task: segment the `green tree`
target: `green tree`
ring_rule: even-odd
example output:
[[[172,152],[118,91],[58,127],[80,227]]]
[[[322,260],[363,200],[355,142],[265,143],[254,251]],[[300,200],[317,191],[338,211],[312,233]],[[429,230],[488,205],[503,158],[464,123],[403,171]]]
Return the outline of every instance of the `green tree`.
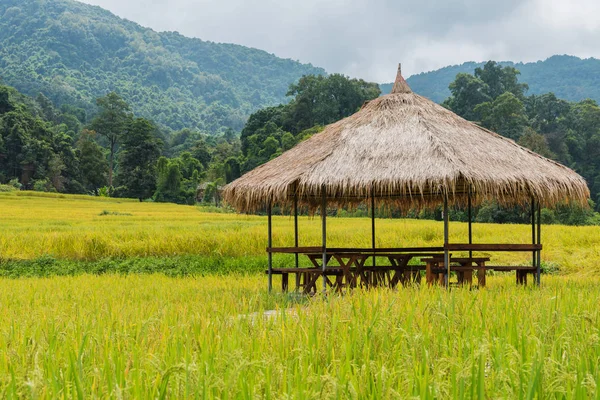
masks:
[[[202,172],[204,168],[203,167],[200,161],[193,157],[190,152],[182,152],[179,158],[181,165],[181,171],[184,179],[191,179],[195,172],[198,174]]]
[[[13,110],[13,105],[10,99],[10,90],[9,88],[4,86],[0,86],[0,115],[8,112]]]
[[[100,135],[106,138],[108,144],[109,154],[109,169],[108,180],[109,186],[113,186],[114,161],[117,147],[121,142],[127,128],[131,124],[132,116],[129,105],[115,92],[112,92],[107,95],[97,99],[97,104],[100,110],[99,114],[93,119],[90,128],[94,130]]]
[[[351,79],[340,74],[333,74],[329,76],[313,75],[303,76],[297,84],[292,84],[287,94],[294,97],[291,103],[291,123],[282,125],[284,129],[296,133],[314,126],[330,124],[358,111],[365,101],[378,97],[381,93],[378,84],[365,82],[364,80]]]
[[[123,141],[119,164],[119,172],[117,176],[117,181],[119,186],[123,186],[123,195],[127,197],[137,198],[141,201],[152,196],[156,189],[157,171],[157,162],[160,156],[161,144],[156,138],[156,126],[146,119],[141,118],[137,118],[130,123]]]
[[[200,162],[205,169],[207,169],[212,159],[212,156],[208,145],[205,139],[199,139],[195,144],[191,151],[192,156]]]
[[[473,115],[477,116],[483,126],[504,136],[517,140],[520,138],[528,122],[525,113],[525,109],[523,104],[512,92],[506,92],[491,101],[478,104],[473,110]]]
[[[483,68],[476,68],[473,75],[485,83],[486,93],[491,99],[495,99],[501,95],[507,92],[511,93],[520,100],[524,100],[524,94],[528,89],[528,84],[518,83],[518,77],[520,73],[516,68],[509,66],[504,67],[494,61],[488,61]]]
[[[292,134],[288,132],[286,132],[282,135],[281,140],[281,146],[283,151],[286,151],[294,147],[296,143],[296,140]]]
[[[536,132],[530,128],[526,128],[524,133],[518,141],[518,144],[527,148],[547,158],[552,159],[556,157],[554,153],[549,148],[547,140],[545,136]]]
[[[477,114],[474,110],[477,105],[491,101],[492,99],[488,94],[489,90],[486,83],[480,79],[469,74],[463,73],[459,73],[454,81],[448,86],[452,94],[443,104],[443,105],[464,118],[470,120],[476,120]]]
[[[84,130],[76,144],[79,154],[79,166],[82,182],[86,190],[96,192],[98,189],[107,185],[108,165],[105,155],[101,146],[94,141],[95,131]]]
[[[229,157],[225,162],[225,183],[229,183],[233,181],[241,176],[241,166],[238,158],[234,157]]]
[[[160,174],[158,177],[157,189],[154,195],[155,201],[162,202],[175,202],[177,203],[182,202],[182,184],[183,176],[180,169],[180,163],[175,160],[168,160],[166,164],[163,162],[167,159],[161,157],[160,162]]]
[[[56,154],[53,154],[50,159],[48,163],[48,170],[47,174],[50,181],[55,190],[59,192],[63,190],[65,182],[65,178],[63,174],[66,168],[66,167],[61,157]]]

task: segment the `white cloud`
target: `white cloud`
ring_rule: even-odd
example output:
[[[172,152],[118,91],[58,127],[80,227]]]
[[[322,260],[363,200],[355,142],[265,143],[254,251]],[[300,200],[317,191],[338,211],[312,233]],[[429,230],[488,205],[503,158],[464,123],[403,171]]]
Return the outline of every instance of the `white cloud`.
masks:
[[[152,0],[83,0],[108,9],[121,16],[157,30],[175,30],[185,35],[218,42],[230,42],[263,49],[279,56],[312,63],[331,72],[338,72],[380,82],[391,81],[394,77],[397,63],[402,62],[405,76],[451,64],[490,59],[520,61],[532,61],[563,53],[587,57],[600,55],[600,49],[596,44],[600,38],[600,3],[596,0],[517,0],[447,0],[427,1],[395,0]]]

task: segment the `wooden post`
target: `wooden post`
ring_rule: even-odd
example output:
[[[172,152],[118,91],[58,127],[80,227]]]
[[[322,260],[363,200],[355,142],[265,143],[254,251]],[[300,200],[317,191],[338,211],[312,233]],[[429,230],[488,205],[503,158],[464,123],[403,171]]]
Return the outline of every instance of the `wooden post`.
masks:
[[[536,240],[535,219],[535,201],[533,197],[531,199],[531,226],[532,244],[536,244]],[[536,251],[532,251],[532,267],[535,267],[537,264],[536,255]]]
[[[447,269],[447,273],[446,286],[449,290],[450,268],[450,264],[448,247],[449,241],[449,221],[448,210],[447,195],[444,193],[443,213],[444,227],[444,264]]]
[[[375,193],[374,188],[372,185],[371,192],[371,230],[372,242],[372,246],[373,252],[376,248],[376,244],[375,239],[376,241],[375,232],[375,199],[374,195]],[[373,267],[377,266],[376,265],[376,258],[374,253],[373,255]]]
[[[322,260],[323,284],[323,291],[325,294],[327,287],[327,279],[325,273],[327,262],[327,249],[326,224],[327,204],[326,189],[325,185],[322,185],[322,201],[321,206],[322,228],[322,253],[323,251]]]
[[[298,202],[297,195],[298,194],[294,193],[294,245],[297,249],[299,245],[298,217]],[[299,266],[299,255],[297,251],[295,254],[295,267],[298,268]]]
[[[537,244],[541,244],[541,205],[538,201],[537,216]],[[536,277],[537,285],[540,286],[541,282],[541,250],[537,250],[537,266]]]
[[[469,186],[468,195],[468,243],[472,245],[472,209],[471,194],[471,190]],[[469,258],[472,258],[472,250],[469,250]]]
[[[268,286],[269,294],[272,290],[272,252],[269,250],[272,246],[272,207],[270,199],[267,206],[268,220],[268,245],[269,249],[268,258]]]
[[[298,216],[298,203],[297,194],[295,191],[294,196],[294,231],[295,239],[294,244],[297,249],[299,245]],[[296,290],[298,290],[300,286],[300,273],[295,273],[296,281]],[[299,255],[297,251],[295,254],[295,269],[299,268]]]

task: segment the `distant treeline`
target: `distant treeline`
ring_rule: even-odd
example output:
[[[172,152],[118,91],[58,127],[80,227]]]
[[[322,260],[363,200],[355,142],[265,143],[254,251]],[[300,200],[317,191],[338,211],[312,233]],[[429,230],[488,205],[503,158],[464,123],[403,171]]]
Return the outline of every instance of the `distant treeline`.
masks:
[[[18,189],[137,198],[193,204],[197,199],[198,184],[205,183],[202,193],[207,202],[218,201],[218,187],[225,181],[228,159],[237,160],[241,152],[239,139],[231,129],[220,135],[207,135],[186,129],[167,136],[150,120],[134,116],[128,104],[116,93],[97,99],[98,113],[89,119],[85,110],[67,105],[57,108],[42,94],[33,99],[21,94],[13,88],[0,85],[0,176],[1,190]]]

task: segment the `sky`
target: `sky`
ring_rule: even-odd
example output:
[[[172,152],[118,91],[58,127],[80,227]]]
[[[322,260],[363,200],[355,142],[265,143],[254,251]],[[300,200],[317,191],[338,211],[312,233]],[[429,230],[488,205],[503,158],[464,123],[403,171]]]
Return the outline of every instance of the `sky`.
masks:
[[[101,6],[122,17],[159,31],[177,31],[184,35],[217,42],[234,43],[265,50],[280,57],[289,58],[324,68],[331,73],[336,72],[377,82],[389,82],[395,78],[397,64],[401,62],[404,76],[470,61],[503,60],[528,62],[542,60],[556,53],[600,58],[600,4],[599,0],[420,0],[126,0],[82,0],[87,3]]]

